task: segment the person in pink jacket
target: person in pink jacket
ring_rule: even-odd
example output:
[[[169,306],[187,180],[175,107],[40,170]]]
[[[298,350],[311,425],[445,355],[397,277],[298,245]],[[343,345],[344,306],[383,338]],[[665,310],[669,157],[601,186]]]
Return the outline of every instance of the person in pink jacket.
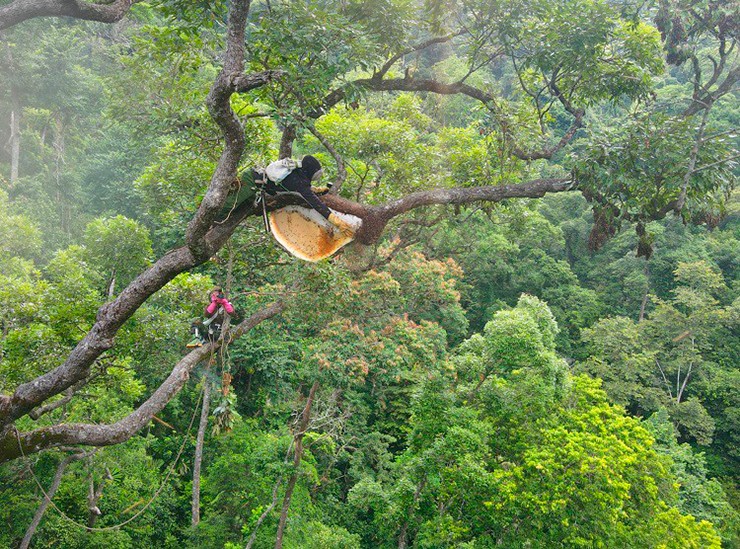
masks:
[[[221,330],[226,314],[231,315],[236,315],[234,307],[226,298],[221,288],[216,286],[210,293],[210,302],[204,309],[206,319],[195,321],[191,326],[191,332],[193,336],[193,340],[187,344],[187,348],[199,347],[208,342],[217,341],[221,334]]]
[[[210,295],[211,303],[205,307],[205,316],[211,316],[217,312],[220,307],[224,308],[225,312],[231,315],[234,314],[235,310],[233,306],[225,297],[221,288],[217,287],[211,291]]]

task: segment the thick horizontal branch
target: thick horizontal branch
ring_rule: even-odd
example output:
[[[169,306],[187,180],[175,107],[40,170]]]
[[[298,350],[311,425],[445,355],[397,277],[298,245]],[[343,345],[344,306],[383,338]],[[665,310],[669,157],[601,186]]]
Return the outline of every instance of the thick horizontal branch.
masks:
[[[19,434],[14,428],[8,429],[0,439],[0,463],[51,448],[70,445],[107,446],[122,443],[130,438],[149,423],[183,387],[197,364],[211,355],[221,345],[219,341],[194,350],[177,363],[168,377],[142,405],[126,417],[111,425],[81,424],[63,424],[46,427]],[[264,321],[282,312],[284,306],[281,302],[277,302],[255,313],[236,326],[230,333],[230,340],[236,339]]]
[[[468,96],[488,105],[495,103],[495,97],[477,88],[461,82],[449,83],[443,83],[435,80],[410,78],[385,79],[377,75],[371,78],[359,79],[353,81],[349,84],[336,89],[327,95],[320,110],[307,114],[311,118],[317,118],[342,101],[346,98],[348,89],[352,87],[362,87],[374,91],[406,91],[427,92],[445,95],[451,95],[462,94]]]
[[[551,178],[549,179],[540,179],[513,185],[487,186],[463,188],[436,189],[417,192],[377,207],[365,207],[365,213],[357,209],[348,212],[363,218],[363,224],[355,239],[364,244],[373,243],[379,238],[388,222],[393,218],[416,208],[433,205],[456,205],[480,202],[498,202],[511,198],[539,198],[548,193],[568,191],[575,187],[571,178]],[[329,195],[324,198],[329,206],[347,212],[348,201]]]
[[[233,83],[233,89],[235,92],[244,93],[262,86],[270,82],[278,80],[284,76],[285,76],[286,72],[281,70],[268,70],[264,71],[242,75],[234,78]]]
[[[383,215],[391,218],[418,207],[439,204],[465,204],[482,201],[496,202],[509,198],[539,198],[550,192],[558,192],[569,190],[572,186],[572,178],[551,178],[534,180],[529,182],[513,185],[487,186],[464,188],[438,189],[416,192],[384,205],[379,208]]]
[[[144,0],[116,0],[108,2],[87,2],[83,0],[15,0],[6,6],[0,7],[0,30],[6,29],[29,19],[40,17],[69,17],[106,23],[113,23],[121,20],[134,4]]]

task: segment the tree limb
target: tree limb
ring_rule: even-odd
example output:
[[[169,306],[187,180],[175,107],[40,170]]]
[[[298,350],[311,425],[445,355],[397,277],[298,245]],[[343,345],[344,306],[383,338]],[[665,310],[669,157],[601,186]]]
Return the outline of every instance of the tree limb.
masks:
[[[285,76],[286,72],[281,70],[267,70],[263,71],[236,76],[233,81],[233,91],[239,93],[244,93],[252,90],[274,81],[278,80]]]
[[[206,102],[210,115],[219,126],[224,137],[225,145],[207,191],[195,215],[189,224],[186,235],[187,246],[195,258],[203,261],[210,256],[205,245],[204,238],[224,203],[231,184],[236,176],[239,163],[245,147],[244,129],[230,105],[230,97],[234,93],[237,79],[243,79],[245,26],[251,0],[235,0],[230,7],[227,25],[227,42],[223,68],[215,80],[207,97]]]
[[[26,532],[18,549],[27,549],[30,545],[31,540],[45,513],[60,484],[66,468],[72,462],[87,457],[92,454],[90,453],[79,453],[66,456],[59,462],[54,476],[52,482],[44,495],[41,503],[37,509],[33,519]]]
[[[51,448],[67,445],[108,446],[126,441],[150,422],[183,387],[197,364],[205,359],[221,345],[221,340],[194,350],[180,360],[167,378],[141,406],[124,418],[112,424],[107,425],[87,424],[61,424],[37,429],[29,432],[19,433],[13,428],[8,429],[0,438],[0,463],[17,458],[22,454],[27,455]],[[260,323],[279,314],[284,308],[283,302],[277,302],[259,311],[243,321],[230,333],[230,341],[239,337]]]
[[[29,19],[40,17],[70,17],[78,19],[108,23],[114,23],[121,20],[128,12],[134,4],[144,0],[115,0],[107,2],[87,2],[83,0],[16,0],[7,5],[0,8],[0,31],[13,26]]]
[[[332,156],[334,158],[337,165],[337,177],[330,191],[333,194],[337,194],[339,191],[347,176],[347,172],[344,161],[342,157],[327,138],[315,129],[314,125],[310,125],[308,129],[322,144]]]
[[[71,352],[62,365],[28,383],[20,385],[12,396],[0,395],[0,436],[6,435],[8,426],[16,419],[24,415],[47,399],[63,391],[87,376],[93,361],[113,345],[115,335],[122,324],[154,293],[160,289],[177,275],[207,261],[228,239],[238,224],[251,211],[251,205],[243,204],[224,223],[211,226],[225,200],[244,148],[245,139],[242,127],[230,106],[230,97],[234,90],[234,79],[243,78],[244,27],[250,0],[239,0],[231,5],[227,37],[228,43],[223,69],[215,81],[207,100],[210,112],[223,131],[226,144],[208,189],[198,210],[188,226],[186,239],[187,245],[169,252],[127,286],[116,299],[100,308],[94,326]]]
[[[701,110],[706,109],[714,103],[721,97],[729,93],[734,90],[738,81],[740,81],[740,65],[737,65],[730,71],[720,85],[712,92],[708,92],[694,100],[690,106],[684,110],[683,115],[685,117],[691,116],[697,113]]]
[[[374,91],[402,91],[427,92],[442,95],[464,95],[482,103],[494,112],[501,121],[503,117],[495,97],[489,93],[460,81],[449,83],[445,83],[429,79],[418,79],[410,77],[391,79],[383,79],[380,72],[371,78],[358,79],[344,86],[333,91],[325,97],[321,107],[307,114],[307,118],[318,118],[327,112],[334,106],[346,98],[348,89],[352,86],[358,86]],[[570,114],[574,115],[574,121],[558,143],[538,151],[525,151],[516,146],[512,151],[513,155],[523,160],[548,159],[570,142],[578,129],[582,127],[585,111],[572,106],[563,95],[559,93],[558,98]],[[502,124],[506,132],[506,124]]]

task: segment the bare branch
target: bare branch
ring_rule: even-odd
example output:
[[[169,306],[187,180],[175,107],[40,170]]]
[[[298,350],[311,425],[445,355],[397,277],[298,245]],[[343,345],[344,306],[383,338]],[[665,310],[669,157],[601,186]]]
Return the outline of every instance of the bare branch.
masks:
[[[64,445],[110,446],[126,441],[149,423],[184,386],[196,365],[205,359],[222,344],[218,341],[194,350],[180,360],[167,378],[141,406],[124,418],[113,424],[107,425],[85,424],[63,424],[46,427],[23,433],[17,433],[14,428],[7,429],[0,439],[0,463],[19,457],[21,452],[25,455]],[[236,339],[260,323],[279,314],[284,308],[283,302],[277,302],[259,311],[243,321],[229,335],[229,341]]]
[[[438,189],[413,193],[378,208],[389,219],[418,207],[439,204],[466,204],[480,201],[497,202],[507,198],[539,198],[550,192],[557,192],[572,189],[572,178],[552,178],[535,180],[525,183],[510,185]]]
[[[314,126],[310,124],[309,130],[322,144],[332,156],[334,158],[337,165],[337,177],[330,191],[333,194],[337,194],[341,188],[341,187],[347,176],[347,172],[343,158],[336,150],[326,137],[316,130]]]
[[[87,383],[87,379],[83,379],[76,383],[65,391],[65,396],[58,400],[40,407],[34,409],[28,414],[32,419],[37,420],[43,415],[57,409],[71,401],[77,391]]]
[[[447,42],[458,36],[468,33],[466,31],[457,31],[459,32],[449,34],[445,36],[433,38],[402,51],[390,57],[379,70],[375,73],[375,77],[383,77],[397,61],[406,55],[423,50],[433,45]]]
[[[704,109],[701,121],[690,154],[686,173],[682,182],[682,186],[679,196],[676,201],[675,210],[676,214],[680,214],[686,201],[688,186],[692,176],[694,174],[696,162],[701,143],[703,142],[704,132],[709,113],[709,109]]]
[[[418,79],[410,77],[391,79],[384,79],[377,74],[371,78],[361,79],[356,80],[346,86],[337,89],[327,95],[320,109],[308,113],[307,118],[318,118],[345,98],[349,86],[359,86],[374,91],[403,91],[426,92],[442,95],[465,95],[482,103],[488,108],[495,113],[504,130],[507,131],[503,115],[494,96],[480,89],[459,81],[452,83],[445,83],[429,79]],[[583,124],[584,110],[571,105],[556,85],[552,91],[566,110],[574,116],[574,120],[568,130],[556,144],[538,151],[525,151],[518,147],[514,147],[512,151],[513,155],[523,160],[548,159],[572,140],[576,132]]]
[[[89,456],[91,453],[78,453],[66,456],[59,463],[52,481],[49,487],[43,495],[43,499],[37,510],[31,523],[28,528],[18,549],[27,549],[30,545],[31,540],[46,511],[60,484],[67,466],[72,462]]]
[[[280,79],[286,74],[285,71],[279,70],[267,70],[259,72],[247,74],[235,77],[233,83],[233,92],[244,93],[262,86],[269,83]]]
[[[114,23],[121,20],[128,12],[134,4],[144,0],[116,0],[105,2],[87,2],[83,0],[15,0],[6,6],[0,7],[0,31],[13,26],[29,19],[40,17],[72,17],[78,19],[109,23]]]
[[[708,164],[702,166],[694,169],[692,173],[697,173],[704,170],[712,168],[718,165],[736,160],[740,158],[740,154],[736,154],[718,161]]]
[[[227,41],[223,67],[213,84],[206,100],[210,115],[219,126],[224,136],[225,146],[213,175],[208,189],[195,215],[188,226],[186,239],[188,247],[195,258],[205,260],[209,255],[204,238],[226,198],[231,184],[236,176],[239,163],[245,147],[245,139],[243,127],[230,105],[230,97],[234,93],[237,79],[243,79],[245,26],[251,0],[235,0],[230,7],[227,25]]]
[[[706,93],[700,97],[696,98],[688,108],[683,112],[683,116],[690,116],[696,114],[702,109],[706,109],[723,96],[731,92],[735,89],[737,83],[740,79],[740,65],[737,65],[730,71],[720,85],[714,91]]]

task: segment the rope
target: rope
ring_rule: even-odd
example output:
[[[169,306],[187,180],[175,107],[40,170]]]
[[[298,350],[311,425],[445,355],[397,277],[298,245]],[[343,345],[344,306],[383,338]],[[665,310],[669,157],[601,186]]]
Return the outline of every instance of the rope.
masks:
[[[225,219],[218,221],[214,221],[214,224],[221,224],[226,223],[229,219],[234,211],[237,207],[239,203],[238,200],[238,195],[241,188],[244,184],[238,176],[237,177],[238,185],[235,193],[234,194],[234,203],[230,209]]]
[[[201,391],[187,430],[183,437],[183,440],[176,456],[161,484],[152,497],[145,505],[130,518],[116,525],[104,527],[90,527],[76,521],[70,517],[55,504],[49,496],[32,469],[29,462],[27,465],[28,470],[38,487],[41,491],[46,499],[62,518],[71,523],[90,532],[103,532],[117,530],[136,519],[147,510],[160,494],[166,485],[178,461],[181,456],[191,431],[197,411],[202,401],[205,385]],[[20,451],[22,457],[27,458],[23,450],[18,429],[14,428]]]

